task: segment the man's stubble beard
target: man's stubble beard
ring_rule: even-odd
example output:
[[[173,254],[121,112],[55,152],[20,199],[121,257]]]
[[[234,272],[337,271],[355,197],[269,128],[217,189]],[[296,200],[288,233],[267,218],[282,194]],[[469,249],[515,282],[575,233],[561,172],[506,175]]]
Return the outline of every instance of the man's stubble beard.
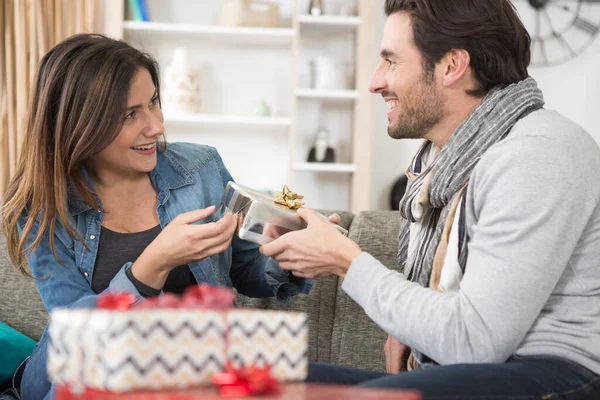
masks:
[[[396,124],[388,126],[388,132],[389,136],[395,139],[421,139],[442,119],[444,104],[440,93],[435,85],[434,76],[425,72],[415,87],[407,91],[402,97],[399,95],[399,107],[401,107]]]

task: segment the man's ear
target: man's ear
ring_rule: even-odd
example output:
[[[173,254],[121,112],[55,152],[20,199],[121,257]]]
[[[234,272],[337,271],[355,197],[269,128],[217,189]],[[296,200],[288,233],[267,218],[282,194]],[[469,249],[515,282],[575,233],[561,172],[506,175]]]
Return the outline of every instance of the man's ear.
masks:
[[[442,82],[445,87],[451,86],[461,79],[465,74],[470,66],[470,56],[467,50],[461,49],[452,49],[442,58],[441,63],[443,67],[443,78]]]

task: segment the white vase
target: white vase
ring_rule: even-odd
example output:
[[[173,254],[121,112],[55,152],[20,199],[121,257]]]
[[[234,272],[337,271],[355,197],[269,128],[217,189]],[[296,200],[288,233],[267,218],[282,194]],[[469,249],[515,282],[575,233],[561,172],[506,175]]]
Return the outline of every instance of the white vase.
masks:
[[[179,47],[174,50],[174,56],[172,61],[167,67],[163,76],[163,89],[161,94],[163,107],[168,112],[180,114],[198,113],[200,105],[200,90],[199,77],[197,72],[191,65],[185,48]]]
[[[314,82],[314,87],[318,89],[337,90],[349,89],[351,85],[351,64],[335,60],[333,57],[327,56],[320,56],[311,60],[313,70]]]
[[[308,12],[310,15],[317,16],[324,14],[323,3],[322,5],[322,0],[311,0],[310,3]]]

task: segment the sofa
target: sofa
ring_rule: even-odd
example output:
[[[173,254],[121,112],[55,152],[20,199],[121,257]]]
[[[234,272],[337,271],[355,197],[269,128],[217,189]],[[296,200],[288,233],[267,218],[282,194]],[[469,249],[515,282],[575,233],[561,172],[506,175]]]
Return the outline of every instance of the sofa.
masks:
[[[250,299],[238,294],[237,303],[241,306],[270,309],[301,311],[308,313],[309,337],[309,360],[343,365],[380,371],[385,371],[385,360],[383,348],[387,335],[373,322],[368,318],[362,308],[358,305],[341,290],[341,281],[336,276],[317,280],[309,294],[296,296],[292,301],[286,304],[279,303],[272,299]],[[7,252],[5,238],[0,236],[0,320],[35,340],[39,339],[46,325],[48,316],[39,296],[32,279],[21,276],[11,267]],[[338,212],[342,219],[341,225],[348,229],[350,238],[388,267],[396,268],[396,258],[399,215],[397,211],[368,211],[355,214],[344,212]]]

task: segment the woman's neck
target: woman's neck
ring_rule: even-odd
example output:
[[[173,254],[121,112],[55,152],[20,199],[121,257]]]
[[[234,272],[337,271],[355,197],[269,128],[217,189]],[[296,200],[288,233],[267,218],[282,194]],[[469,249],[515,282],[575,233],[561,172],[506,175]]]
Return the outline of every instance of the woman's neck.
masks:
[[[144,193],[148,188],[152,186],[149,174],[144,172],[124,173],[121,171],[99,170],[90,170],[89,173],[90,178],[96,192],[100,195],[103,193],[111,193],[111,197],[115,195],[121,197],[120,194],[127,196],[127,195],[131,196],[137,193]]]
[[[105,213],[101,225],[116,232],[127,233],[144,231],[153,227],[159,223],[157,211],[157,194],[149,175],[145,172],[135,176],[120,176],[110,178],[103,174],[91,178]]]

